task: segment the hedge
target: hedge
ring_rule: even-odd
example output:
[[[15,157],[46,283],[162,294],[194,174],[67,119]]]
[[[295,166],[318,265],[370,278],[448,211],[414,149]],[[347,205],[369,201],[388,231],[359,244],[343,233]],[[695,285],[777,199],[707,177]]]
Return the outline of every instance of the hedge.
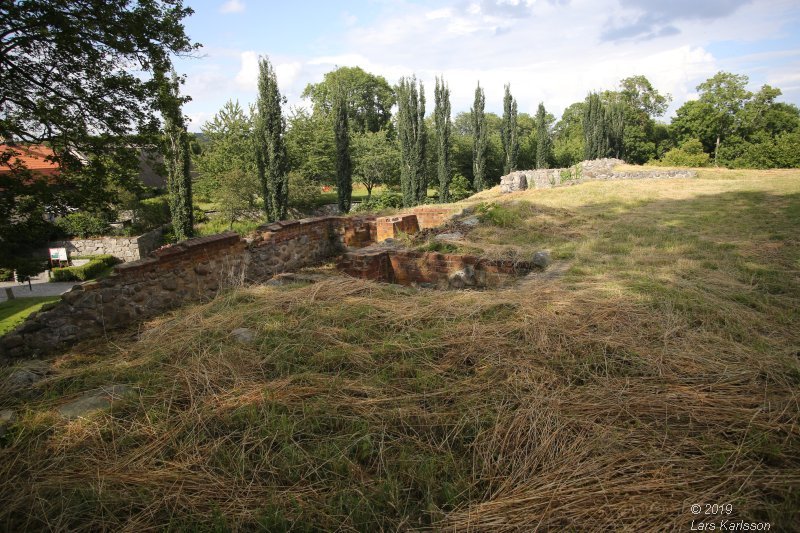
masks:
[[[86,281],[95,278],[106,269],[120,262],[120,260],[110,254],[93,256],[89,262],[84,265],[60,268],[52,268],[52,274],[51,281],[55,282],[78,281]]]

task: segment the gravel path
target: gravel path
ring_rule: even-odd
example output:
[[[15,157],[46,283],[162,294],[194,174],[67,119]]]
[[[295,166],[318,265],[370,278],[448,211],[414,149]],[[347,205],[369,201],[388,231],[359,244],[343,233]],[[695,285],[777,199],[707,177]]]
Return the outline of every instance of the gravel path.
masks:
[[[12,288],[14,296],[18,298],[46,296],[58,296],[70,290],[77,282],[56,282],[52,283],[48,282],[46,272],[35,278],[32,279],[30,289],[27,283],[22,284],[15,282],[0,282],[0,302],[6,301],[6,297],[5,288]]]

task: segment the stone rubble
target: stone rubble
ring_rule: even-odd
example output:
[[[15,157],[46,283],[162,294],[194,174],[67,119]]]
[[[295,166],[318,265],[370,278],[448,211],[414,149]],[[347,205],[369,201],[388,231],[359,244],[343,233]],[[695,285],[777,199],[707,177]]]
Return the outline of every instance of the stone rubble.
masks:
[[[544,169],[516,171],[501,177],[500,193],[508,193],[532,189],[544,189],[579,184],[587,181],[606,180],[642,179],[683,178],[696,178],[696,172],[692,170],[680,170],[654,169],[631,171],[614,171],[615,167],[625,163],[621,160],[612,158],[588,160],[570,168]]]

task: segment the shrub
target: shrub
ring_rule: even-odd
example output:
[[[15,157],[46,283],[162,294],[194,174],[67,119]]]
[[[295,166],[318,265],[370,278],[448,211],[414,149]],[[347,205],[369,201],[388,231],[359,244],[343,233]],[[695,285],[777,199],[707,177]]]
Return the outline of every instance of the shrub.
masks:
[[[512,227],[521,223],[521,217],[518,211],[508,207],[496,204],[491,204],[481,203],[476,206],[476,210],[481,221],[485,223],[500,227]]]
[[[579,163],[571,167],[560,170],[560,178],[561,184],[568,181],[579,180],[582,178],[582,165]],[[555,185],[555,183],[551,179],[551,185]]]
[[[301,173],[296,171],[289,172],[289,206],[300,209],[318,206],[320,202],[321,196],[321,192],[319,184],[306,177]]]
[[[679,148],[673,148],[666,153],[660,161],[653,162],[654,164],[662,166],[695,167],[703,167],[708,166],[710,159],[709,155],[704,152],[702,144],[698,139],[690,139],[681,144]]]
[[[61,268],[53,268],[51,281],[55,282],[78,281],[85,281],[93,279],[112,266],[120,262],[118,259],[111,255],[106,254],[92,257],[89,262],[83,265]]]
[[[449,189],[450,197],[451,201],[456,202],[467,198],[473,194],[470,184],[466,177],[459,173],[455,173],[451,181]]]
[[[139,204],[136,215],[136,228],[142,232],[145,232],[170,222],[170,213],[167,195],[143,200]]]
[[[383,190],[380,194],[374,195],[368,200],[362,202],[351,211],[356,212],[370,212],[379,211],[387,209],[395,209],[403,207],[403,199],[401,193],[387,190]]]
[[[83,238],[101,235],[108,229],[108,223],[102,217],[88,213],[82,212],[74,212],[59,218],[55,221],[56,226],[69,236]]]
[[[4,268],[0,268],[0,282],[12,281],[13,279],[13,269]]]

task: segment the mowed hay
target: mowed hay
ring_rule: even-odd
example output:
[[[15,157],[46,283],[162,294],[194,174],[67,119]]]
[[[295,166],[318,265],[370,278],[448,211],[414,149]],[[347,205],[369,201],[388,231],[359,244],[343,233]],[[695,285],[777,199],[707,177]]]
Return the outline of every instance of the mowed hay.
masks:
[[[33,387],[30,397],[0,390],[0,408],[13,408],[18,416],[0,447],[0,524],[4,530],[299,530],[371,531],[429,529],[454,531],[587,530],[689,530],[693,504],[732,503],[734,520],[770,521],[772,531],[792,531],[800,519],[800,432],[798,404],[800,334],[796,244],[789,238],[775,251],[756,220],[748,245],[732,250],[722,241],[729,228],[709,225],[699,241],[665,235],[650,241],[642,217],[633,211],[611,240],[592,235],[610,230],[573,205],[575,231],[586,237],[572,251],[576,269],[563,278],[526,282],[506,291],[417,290],[335,276],[315,284],[243,287],[103,341],[81,345],[52,362],[57,372]],[[54,409],[83,392],[108,383],[127,383],[136,392],[107,411],[70,421],[59,418]],[[571,213],[519,207],[533,228],[538,211],[558,219]],[[782,230],[788,235],[798,227],[789,210]],[[230,332],[247,327],[253,340],[237,340]],[[541,233],[561,240],[559,229]],[[675,215],[669,204],[657,216]]]

